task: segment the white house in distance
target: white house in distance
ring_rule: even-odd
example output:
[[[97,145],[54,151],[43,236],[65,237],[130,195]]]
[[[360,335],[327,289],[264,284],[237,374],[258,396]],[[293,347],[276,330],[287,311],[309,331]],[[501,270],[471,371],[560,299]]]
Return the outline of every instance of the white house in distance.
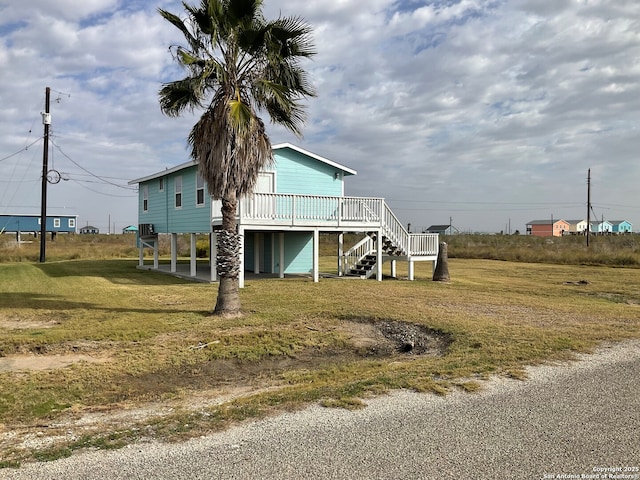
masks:
[[[569,225],[569,233],[572,234],[583,234],[586,232],[587,228],[587,221],[585,220],[566,220]]]
[[[338,234],[338,275],[357,275],[364,278],[374,276],[381,281],[383,261],[391,261],[391,275],[395,276],[396,260],[408,261],[409,280],[414,279],[414,261],[432,261],[434,269],[438,251],[438,235],[426,233],[409,234],[382,198],[344,196],[345,178],[356,174],[355,170],[288,143],[273,146],[274,164],[260,173],[254,193],[240,200],[238,206],[238,229],[242,239],[240,286],[244,286],[244,272],[276,274],[281,278],[288,274],[312,274],[314,281],[319,279],[319,236],[320,232]],[[158,234],[171,234],[171,260],[168,273],[177,274],[177,234],[191,234],[190,279],[198,276],[195,252],[196,234],[210,234],[210,281],[216,281],[215,261],[216,233],[221,227],[220,201],[212,201],[195,162],[191,161],[129,182],[139,185],[139,218],[140,254],[139,267],[163,271],[158,261]],[[343,248],[343,233],[362,233],[362,239],[346,252]],[[153,266],[144,265],[143,248],[152,248],[154,252]]]

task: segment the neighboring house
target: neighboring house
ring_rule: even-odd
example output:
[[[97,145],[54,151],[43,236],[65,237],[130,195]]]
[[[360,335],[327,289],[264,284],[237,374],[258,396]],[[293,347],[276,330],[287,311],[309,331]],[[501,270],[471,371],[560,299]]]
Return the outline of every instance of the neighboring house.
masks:
[[[291,144],[286,143],[273,146],[274,164],[259,175],[254,193],[238,201],[238,230],[243,240],[242,248],[240,286],[244,286],[244,272],[276,274],[282,278],[286,274],[312,274],[314,281],[319,280],[319,233],[324,232],[339,234],[338,269],[340,275],[354,274],[364,277],[374,276],[382,281],[382,262],[391,261],[391,275],[395,276],[396,260],[408,261],[409,278],[413,279],[414,261],[437,261],[438,234],[409,234],[382,198],[344,196],[345,178],[357,174],[354,170]],[[143,248],[153,248],[154,255],[153,269],[160,269],[158,258],[158,234],[171,234],[171,273],[177,274],[177,234],[191,234],[191,256],[189,277],[198,277],[195,252],[196,234],[210,234],[210,281],[216,281],[215,264],[216,233],[221,227],[220,201],[212,201],[195,162],[187,162],[175,167],[129,182],[139,185],[139,234],[141,241],[139,267],[145,269]],[[354,232],[362,234],[362,240],[347,251],[343,251],[343,233]]]
[[[0,233],[33,233],[36,237],[41,231],[41,216],[38,214],[0,214]],[[52,237],[59,233],[76,233],[77,229],[77,221],[78,215],[48,215],[46,218],[46,232],[52,234]]]
[[[555,220],[548,219],[546,220],[532,220],[526,224],[526,230],[529,235],[542,237],[561,236],[570,231],[570,224],[566,221],[561,219]]]
[[[589,230],[593,233],[599,233],[603,234],[612,233],[613,231],[613,226],[611,222],[604,220],[606,221],[595,222],[591,222],[591,230]]]
[[[137,234],[138,232],[138,227],[134,225],[130,225],[124,228],[123,227],[122,233],[125,234]]]
[[[426,233],[432,233],[444,235],[451,235],[459,233],[457,229],[451,225],[448,224],[444,225],[432,225],[426,229]]]
[[[585,220],[566,220],[569,225],[569,230],[568,230],[570,234],[583,234],[586,232],[587,228],[587,221]]]
[[[612,226],[612,232],[620,234],[625,233],[631,233],[633,230],[632,224],[625,220],[611,220],[610,222]]]
[[[93,226],[88,225],[81,228],[80,227],[79,233],[82,234],[99,234],[99,230],[98,228]]]

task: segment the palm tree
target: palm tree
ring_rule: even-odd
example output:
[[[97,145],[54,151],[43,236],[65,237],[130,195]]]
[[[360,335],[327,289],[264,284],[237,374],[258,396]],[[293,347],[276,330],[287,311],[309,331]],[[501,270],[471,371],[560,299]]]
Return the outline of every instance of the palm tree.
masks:
[[[263,0],[201,0],[199,7],[182,2],[188,16],[184,20],[166,10],[157,9],[161,16],[181,31],[186,41],[186,46],[171,46],[170,50],[178,64],[186,70],[186,77],[163,85],[159,92],[160,109],[168,116],[177,117],[185,111],[205,110],[187,137],[192,157],[196,162],[211,195],[222,203],[222,228],[218,237],[217,271],[220,279],[218,294],[214,314],[233,316],[240,314],[239,282],[239,255],[241,242],[237,230],[236,209],[238,200],[243,196],[252,193],[260,170],[273,161],[270,141],[259,113],[266,112],[273,123],[282,125],[300,137],[305,118],[302,100],[316,95],[306,73],[300,66],[301,60],[315,55],[310,28],[300,17],[283,17],[267,22],[262,13]]]

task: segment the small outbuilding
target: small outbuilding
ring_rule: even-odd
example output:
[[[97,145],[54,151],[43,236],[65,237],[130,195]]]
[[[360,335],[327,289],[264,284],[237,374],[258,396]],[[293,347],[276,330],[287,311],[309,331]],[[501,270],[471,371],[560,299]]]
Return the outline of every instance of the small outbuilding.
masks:
[[[80,228],[79,233],[82,234],[99,234],[99,230],[98,228],[93,226],[87,225],[87,226]]]
[[[459,233],[457,229],[449,224],[444,225],[432,225],[426,229],[425,233],[429,233],[443,235],[451,235]]]

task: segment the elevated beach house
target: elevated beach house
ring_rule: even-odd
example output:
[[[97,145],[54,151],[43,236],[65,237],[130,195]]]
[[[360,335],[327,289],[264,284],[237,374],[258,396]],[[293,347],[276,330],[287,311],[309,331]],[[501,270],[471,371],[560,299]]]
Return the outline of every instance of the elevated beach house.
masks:
[[[633,225],[629,221],[625,220],[610,220],[611,226],[612,224],[612,229],[613,233],[619,233],[617,234],[627,233],[631,233],[633,230]]]
[[[21,233],[27,233],[32,234],[37,237],[41,231],[41,215],[37,214],[0,214],[0,233],[16,233],[19,240]],[[51,233],[51,237],[55,238],[56,234],[61,233],[77,233],[77,223],[78,215],[73,215],[65,214],[63,215],[47,215],[45,229],[47,233]]]
[[[532,220],[526,224],[526,231],[528,235],[543,237],[559,237],[564,235],[570,231],[570,223],[562,219],[552,220],[546,219],[548,220]]]
[[[260,173],[254,193],[238,201],[238,229],[242,239],[240,287],[244,286],[244,272],[275,274],[281,278],[288,274],[310,274],[316,282],[319,278],[319,233],[338,234],[338,274],[382,279],[382,266],[384,261],[391,261],[391,275],[395,276],[396,260],[408,261],[409,280],[414,278],[414,261],[431,261],[435,265],[438,249],[438,234],[409,234],[382,198],[344,196],[345,179],[357,173],[352,169],[288,143],[273,146],[274,164]],[[216,281],[216,233],[221,227],[220,201],[212,200],[195,163],[191,161],[129,182],[140,186],[138,208],[140,247],[139,267],[179,274],[177,260],[177,234],[191,234],[190,267],[185,276],[203,279],[196,261],[196,234],[209,234],[210,260],[205,272],[206,280]],[[171,260],[169,265],[160,265],[158,259],[158,234],[170,234]],[[347,251],[343,248],[343,235],[348,232],[361,234],[363,238]],[[144,248],[153,248],[153,265],[144,265]]]

